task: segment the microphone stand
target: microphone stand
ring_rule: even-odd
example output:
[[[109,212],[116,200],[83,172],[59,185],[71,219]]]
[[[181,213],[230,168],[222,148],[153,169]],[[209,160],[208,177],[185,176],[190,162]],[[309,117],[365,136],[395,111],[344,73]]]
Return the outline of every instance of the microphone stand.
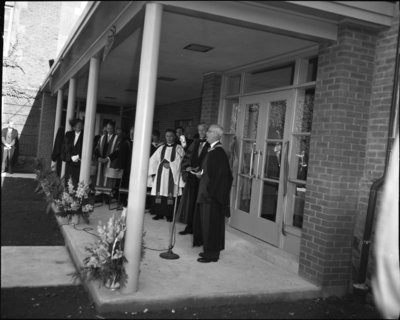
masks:
[[[170,229],[170,235],[168,251],[162,253],[161,252],[159,256],[164,259],[172,260],[179,259],[179,255],[174,253],[172,250],[173,246],[172,241],[173,243],[173,237],[175,233],[176,215],[177,203],[177,199],[179,191],[180,180],[181,176],[181,166],[183,158],[183,156],[180,165],[179,164],[178,179],[177,192],[176,192],[174,205],[172,225]],[[172,175],[172,171],[171,169],[171,173]]]

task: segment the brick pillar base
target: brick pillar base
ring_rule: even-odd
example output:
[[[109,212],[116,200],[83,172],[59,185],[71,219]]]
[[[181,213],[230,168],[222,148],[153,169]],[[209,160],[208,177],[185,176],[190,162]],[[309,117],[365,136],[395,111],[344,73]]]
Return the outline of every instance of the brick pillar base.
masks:
[[[338,33],[338,41],[333,44],[323,44],[320,48],[314,112],[311,136],[309,166],[299,264],[299,274],[325,289],[335,287],[334,291],[344,293],[350,288],[352,268],[352,244],[359,194],[359,182],[363,175],[368,126],[369,111],[371,100],[371,89],[375,55],[376,33],[349,25],[340,25]]]

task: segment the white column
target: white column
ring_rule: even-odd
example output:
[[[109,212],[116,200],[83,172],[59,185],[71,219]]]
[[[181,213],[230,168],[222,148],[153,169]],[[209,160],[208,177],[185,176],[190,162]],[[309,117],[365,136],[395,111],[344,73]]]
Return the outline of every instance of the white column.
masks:
[[[61,89],[59,89],[57,93],[57,99],[56,114],[55,119],[54,132],[53,143],[54,143],[59,127],[60,129],[61,123],[62,110],[63,98],[63,90]]]
[[[76,80],[75,78],[71,78],[69,82],[69,87],[68,98],[67,109],[65,126],[65,130],[66,132],[72,130],[69,121],[74,118],[75,107],[76,95]]]
[[[71,78],[69,82],[68,100],[67,107],[66,117],[65,126],[65,132],[72,130],[69,121],[74,118],[75,103],[76,97],[76,80],[75,78]],[[62,164],[61,177],[63,177],[65,173],[65,163],[64,160]]]
[[[128,261],[124,267],[128,276],[127,284],[123,291],[127,293],[131,293],[136,292],[138,287],[144,214],[147,182],[147,178],[150,150],[151,136],[154,108],[160,39],[162,12],[162,5],[158,3],[148,3],[146,4],[140,65],[138,91],[133,148],[132,154],[137,156],[132,156],[127,213],[127,228],[125,240],[125,255]]]
[[[82,157],[81,161],[80,174],[79,181],[83,181],[86,183],[90,183],[90,173],[91,163],[93,144],[95,124],[97,104],[97,98],[98,86],[99,74],[100,62],[99,58],[92,57],[90,61],[89,75],[88,84],[87,95],[83,136]]]

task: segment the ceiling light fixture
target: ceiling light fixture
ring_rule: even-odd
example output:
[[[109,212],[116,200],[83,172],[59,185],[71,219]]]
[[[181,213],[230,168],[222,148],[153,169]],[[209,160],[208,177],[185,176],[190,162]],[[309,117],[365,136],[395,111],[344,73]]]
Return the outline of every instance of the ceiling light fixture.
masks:
[[[199,52],[205,53],[213,49],[214,49],[214,47],[198,44],[192,43],[183,48],[183,49],[188,50]]]

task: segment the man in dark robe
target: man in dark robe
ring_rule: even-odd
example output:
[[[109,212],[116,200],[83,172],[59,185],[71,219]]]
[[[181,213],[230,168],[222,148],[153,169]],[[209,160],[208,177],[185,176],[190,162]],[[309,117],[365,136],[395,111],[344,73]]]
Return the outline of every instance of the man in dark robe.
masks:
[[[197,199],[197,207],[195,215],[194,227],[193,244],[195,246],[203,245],[204,252],[200,253],[200,257],[196,260],[203,263],[214,262],[218,261],[220,253],[225,247],[225,217],[230,217],[230,192],[233,180],[228,158],[220,142],[223,134],[223,128],[217,125],[211,125],[207,132],[207,140],[210,144],[210,148],[203,162],[201,172],[193,173],[200,177],[199,189]]]
[[[67,186],[70,177],[75,187],[79,183],[80,167],[82,154],[83,134],[83,120],[79,119],[69,121],[73,130],[69,131],[65,134],[64,141],[63,154],[62,156],[66,163],[65,168],[65,185]],[[89,183],[88,180],[84,182]]]
[[[182,162],[182,176],[185,183],[185,186],[178,211],[178,216],[180,216],[186,224],[186,228],[178,234],[184,235],[189,234],[193,234],[193,217],[195,209],[199,183],[199,179],[190,172],[193,171],[195,172],[200,170],[203,160],[205,157],[210,146],[206,140],[207,124],[199,124],[198,127],[199,139],[196,139],[192,142],[187,151]]]
[[[65,129],[64,127],[60,127],[57,132],[52,152],[51,159],[53,161],[52,168],[56,172],[59,177],[61,176],[62,162],[65,159],[62,159],[62,152],[64,140],[64,135]]]

